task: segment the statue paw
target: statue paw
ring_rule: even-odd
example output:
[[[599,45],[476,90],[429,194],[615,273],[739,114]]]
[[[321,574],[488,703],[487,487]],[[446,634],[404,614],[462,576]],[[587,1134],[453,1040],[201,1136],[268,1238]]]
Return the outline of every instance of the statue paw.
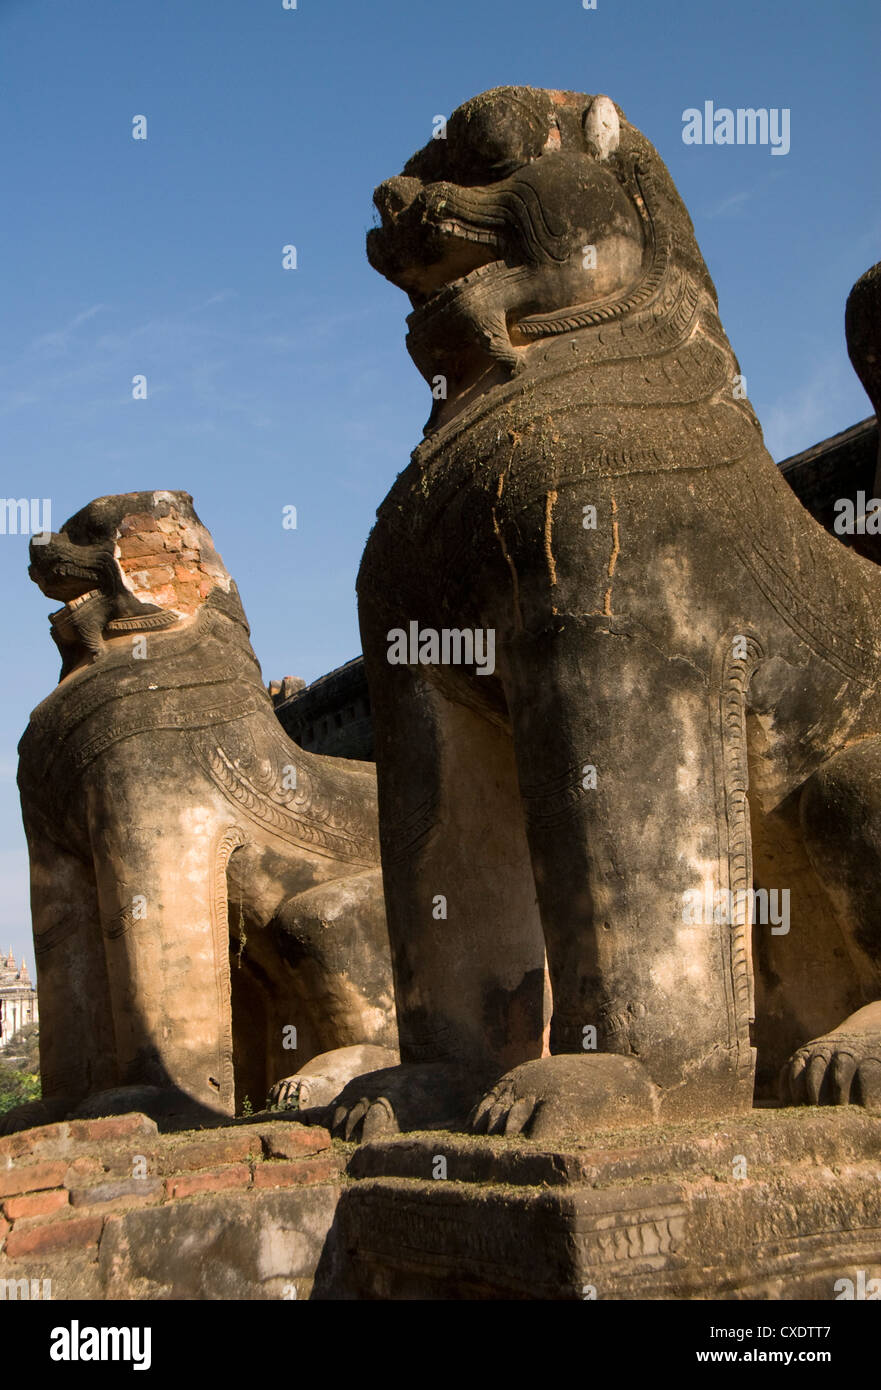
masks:
[[[173,1086],[161,1087],[149,1084],[131,1084],[94,1093],[80,1102],[70,1118],[89,1119],[136,1113],[141,1113],[155,1120],[160,1130],[171,1129],[196,1128],[205,1125],[216,1125],[223,1119],[225,1112],[202,1103],[181,1089]]]
[[[868,1110],[881,1111],[881,1031],[848,1030],[849,1019],[841,1027],[800,1047],[786,1065],[781,1076],[780,1097],[784,1104],[841,1105],[860,1105]]]
[[[482,1079],[473,1069],[450,1063],[425,1063],[393,1066],[357,1078],[345,1086],[331,1107],[333,1116],[331,1128],[334,1136],[356,1142],[367,1142],[401,1132],[422,1129],[465,1129],[467,1118],[482,1087]]]
[[[562,1054],[526,1062],[505,1075],[483,1098],[471,1116],[471,1129],[476,1133],[523,1135],[540,1142],[582,1137],[592,1130],[627,1127],[655,1122],[658,1114],[659,1093],[640,1063],[631,1057],[598,1053],[585,1056]]]
[[[267,1103],[270,1109],[297,1111],[301,1108],[305,1108],[309,1105],[308,1090],[308,1079],[296,1074],[279,1080],[268,1092]]]
[[[0,1136],[13,1134],[28,1129],[65,1120],[76,1106],[76,1100],[70,1099],[55,1098],[29,1101],[14,1107],[0,1116]]]
[[[399,1060],[398,1053],[391,1049],[370,1044],[337,1048],[313,1057],[298,1073],[279,1080],[272,1088],[268,1097],[269,1105],[280,1109],[303,1110],[326,1106],[332,1103],[345,1085],[355,1078],[380,1069],[395,1066]]]
[[[799,1048],[782,1070],[779,1091],[783,1104],[856,1104],[870,1110],[881,1110],[881,1001],[875,1001],[853,1013],[837,1028]]]

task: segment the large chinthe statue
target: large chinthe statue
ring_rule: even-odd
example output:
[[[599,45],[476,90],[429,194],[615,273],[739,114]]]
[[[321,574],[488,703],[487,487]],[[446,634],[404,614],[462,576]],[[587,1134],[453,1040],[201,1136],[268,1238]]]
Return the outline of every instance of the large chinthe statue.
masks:
[[[504,87],[473,99],[374,196],[382,224],[368,235],[369,262],[411,297],[407,347],[435,397],[425,437],[379,510],[359,575],[360,616],[375,724],[382,853],[403,1066],[346,1088],[335,1113],[338,1132],[353,1135],[444,1125],[546,1139],[601,1129],[750,1112],[756,1100],[796,1102],[881,1106],[881,572],[821,528],[800,505],[766,451],[688,214],[657,151],[608,97]],[[545,960],[553,1007],[546,1036]]]
[[[31,577],[45,594],[64,603],[51,617],[52,634],[63,658],[60,683],[33,713],[20,745],[19,781],[31,862],[32,908],[40,1003],[43,1101],[6,1120],[6,1127],[79,1113],[132,1109],[195,1118],[261,1107],[270,1085],[318,1055],[334,1053],[312,1067],[340,1081],[395,1058],[395,1023],[377,846],[375,777],[372,766],[305,752],[284,734],[262,681],[237,589],[186,493],[155,491],[99,498],[31,547]]]

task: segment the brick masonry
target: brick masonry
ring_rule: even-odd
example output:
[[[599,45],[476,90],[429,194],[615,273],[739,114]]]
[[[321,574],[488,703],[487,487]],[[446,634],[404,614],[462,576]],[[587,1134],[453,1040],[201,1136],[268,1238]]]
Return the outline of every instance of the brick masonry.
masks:
[[[140,1114],[48,1125],[0,1139],[0,1279],[24,1272],[23,1261],[44,1271],[74,1257],[87,1263],[97,1262],[105,1225],[141,1208],[151,1208],[161,1222],[161,1209],[235,1193],[240,1199],[260,1192],[339,1184],[347,1156],[333,1145],[328,1131],[283,1120],[234,1125],[207,1131],[160,1135],[155,1122]]]

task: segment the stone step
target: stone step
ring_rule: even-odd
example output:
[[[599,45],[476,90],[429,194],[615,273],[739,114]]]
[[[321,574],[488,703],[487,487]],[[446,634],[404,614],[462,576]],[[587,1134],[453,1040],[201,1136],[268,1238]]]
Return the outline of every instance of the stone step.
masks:
[[[837,1168],[844,1164],[869,1162],[881,1167],[881,1119],[858,1107],[836,1107],[833,1124],[829,1110],[807,1108],[760,1110],[747,1117],[707,1120],[687,1125],[598,1132],[580,1144],[554,1148],[519,1137],[469,1136],[443,1131],[404,1135],[360,1145],[350,1160],[347,1173],[353,1178],[398,1177],[422,1181],[433,1177],[437,1160],[444,1157],[449,1181],[520,1186],[604,1185],[657,1180],[659,1174],[708,1176],[724,1180],[732,1175],[735,1158],[751,1173],[801,1163]]]
[[[324,1276],[316,1283],[316,1297],[378,1299],[552,1299],[839,1298],[843,1279],[855,1288],[881,1276],[881,1117],[854,1108],[806,1109],[757,1112],[746,1118],[601,1136],[556,1152],[524,1140],[421,1133],[361,1146],[347,1168],[356,1180],[343,1190],[332,1235],[336,1284]]]

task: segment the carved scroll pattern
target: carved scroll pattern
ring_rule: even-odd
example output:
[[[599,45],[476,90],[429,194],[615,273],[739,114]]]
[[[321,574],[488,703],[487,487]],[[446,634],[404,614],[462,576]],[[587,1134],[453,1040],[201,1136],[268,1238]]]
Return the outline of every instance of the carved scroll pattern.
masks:
[[[764,655],[763,645],[755,634],[742,631],[727,634],[721,647],[721,675],[719,691],[719,715],[721,727],[722,772],[728,868],[728,886],[733,906],[730,946],[730,962],[739,1075],[752,1074],[755,1056],[749,1040],[749,1026],[755,1016],[752,952],[752,857],[748,794],[748,771],[746,721],[746,694],[753,672]]]
[[[220,1104],[231,1109],[234,1105],[234,1075],[228,904],[227,866],[232,853],[245,843],[245,834],[236,826],[230,826],[222,832],[215,846],[213,869],[214,879],[211,900],[211,923],[214,958],[214,973],[217,998],[217,1016],[220,1021],[218,1045],[220,1069]]]

